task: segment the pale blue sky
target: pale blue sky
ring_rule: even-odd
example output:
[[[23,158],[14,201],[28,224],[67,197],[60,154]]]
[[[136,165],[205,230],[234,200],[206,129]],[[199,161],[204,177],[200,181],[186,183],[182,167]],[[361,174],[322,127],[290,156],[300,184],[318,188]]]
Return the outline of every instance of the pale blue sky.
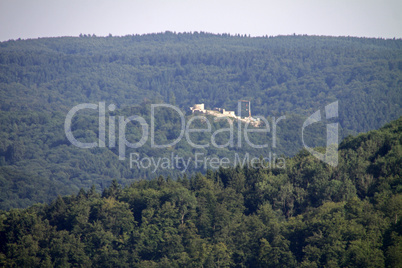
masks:
[[[252,36],[297,34],[370,37],[397,38],[402,38],[402,0],[320,0],[298,1],[289,0],[275,1],[249,0],[245,1],[239,0],[206,0],[200,1],[158,0],[136,1],[116,0],[112,1],[96,0],[0,0],[0,41],[21,38],[25,39],[29,38],[63,36],[77,36],[81,33],[104,36],[110,33],[114,35],[141,34],[159,32],[163,32],[167,30],[179,32],[202,31],[215,33],[248,34]]]

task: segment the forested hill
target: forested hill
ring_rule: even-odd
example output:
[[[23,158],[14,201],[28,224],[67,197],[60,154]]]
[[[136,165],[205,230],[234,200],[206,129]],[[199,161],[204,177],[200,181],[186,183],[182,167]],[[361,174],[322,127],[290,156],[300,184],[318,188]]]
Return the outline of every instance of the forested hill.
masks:
[[[206,157],[233,157],[235,153],[260,157],[273,153],[277,155],[293,156],[303,148],[301,131],[305,118],[336,100],[339,104],[339,116],[330,122],[339,122],[339,139],[378,128],[402,115],[402,40],[342,37],[306,36],[251,37],[240,35],[235,36],[203,33],[167,33],[115,37],[100,37],[85,35],[77,37],[44,38],[28,40],[12,40],[0,43],[0,209],[26,207],[38,202],[50,202],[60,195],[76,194],[81,187],[88,191],[93,184],[99,192],[109,186],[113,179],[124,185],[143,179],[150,179],[160,175],[176,178],[183,170],[171,169],[160,170],[130,168],[128,161],[119,161],[117,148],[79,149],[67,141],[64,125],[67,112],[76,105],[83,103],[117,105],[114,112],[107,111],[106,117],[139,115],[150,122],[150,103],[172,103],[184,111],[196,103],[205,103],[207,109],[218,107],[236,111],[238,99],[251,100],[251,114],[264,116],[270,123],[282,116],[286,116],[277,125],[277,147],[258,150],[246,147],[195,149],[183,141],[166,150],[152,149],[149,141],[141,148],[133,151],[147,157],[167,156],[173,153],[189,159],[202,152]],[[81,141],[92,142],[98,138],[98,113],[79,115],[73,123],[74,135]],[[180,128],[175,112],[164,111],[157,113],[157,142],[167,142],[175,139]],[[322,122],[308,129],[309,147],[325,146],[326,122]],[[140,129],[130,126],[126,132],[130,142],[138,141]],[[270,134],[252,138],[254,144],[274,144]],[[211,143],[211,137],[195,136],[193,141],[198,144]],[[211,119],[212,131],[228,127],[222,122],[215,122]],[[198,171],[205,173],[206,169],[191,168],[186,172],[190,175]],[[228,139],[222,133],[217,139],[224,145]],[[187,115],[187,123],[191,116]]]
[[[100,37],[88,36],[9,41],[0,43],[0,85],[1,91],[0,106],[2,111],[28,109],[53,111],[57,110],[68,111],[74,105],[80,103],[106,101],[118,106],[139,104],[146,98],[175,104],[185,108],[196,103],[205,103],[209,108],[220,107],[234,110],[239,99],[248,99],[252,101],[253,113],[265,116],[273,116],[286,113],[300,113],[305,115],[335,100],[340,100],[340,123],[344,128],[359,132],[375,129],[400,116],[402,56],[402,40],[391,40],[345,37],[291,36],[264,37],[252,38],[244,36],[215,35],[204,33],[167,33],[119,37]]]
[[[304,151],[287,160],[286,169],[259,169],[240,167],[210,171],[205,175],[199,173],[189,178],[180,178],[176,181],[169,178],[160,177],[149,181],[143,180],[124,188],[115,181],[99,195],[94,188],[87,191],[82,190],[76,195],[59,197],[48,205],[36,205],[29,208],[0,212],[0,265],[7,267],[66,267],[70,266],[95,267],[399,267],[402,262],[402,117],[378,130],[345,139],[340,146],[340,162],[338,167],[333,168]]]

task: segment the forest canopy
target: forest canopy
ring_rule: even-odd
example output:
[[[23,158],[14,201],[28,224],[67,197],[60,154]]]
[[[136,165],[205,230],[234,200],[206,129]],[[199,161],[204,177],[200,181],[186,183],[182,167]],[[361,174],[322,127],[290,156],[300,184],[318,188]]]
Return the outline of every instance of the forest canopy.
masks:
[[[176,179],[182,170],[161,170],[156,174],[150,169],[131,169],[128,160],[119,162],[117,148],[96,148],[85,150],[75,147],[67,140],[63,125],[68,111],[78,104],[85,103],[115,105],[117,109],[106,116],[125,116],[138,115],[150,122],[150,104],[169,103],[180,108],[184,113],[196,103],[204,103],[209,110],[218,107],[236,111],[238,100],[244,99],[251,100],[251,115],[261,115],[269,121],[285,116],[277,125],[277,147],[256,150],[250,147],[194,150],[188,143],[182,142],[165,150],[152,150],[149,142],[135,152],[147,157],[174,155],[193,159],[198,152],[210,157],[233,157],[236,152],[243,157],[247,152],[253,157],[267,156],[271,153],[288,157],[296,155],[303,147],[301,140],[301,129],[306,118],[330,103],[339,102],[339,140],[378,128],[401,116],[401,102],[402,40],[346,37],[305,36],[248,37],[242,35],[212,34],[202,32],[186,33],[165,32],[156,34],[100,37],[85,34],[78,37],[45,38],[25,40],[12,40],[0,43],[0,209],[27,207],[38,202],[47,203],[62,195],[76,194],[82,188],[88,191],[93,184],[98,191],[103,191],[115,179],[125,187],[135,181],[163,176]],[[96,113],[80,114],[73,123],[74,133],[81,141],[98,139]],[[157,130],[157,142],[166,142],[177,137],[177,118],[169,111],[160,111],[156,119],[161,128]],[[314,128],[308,128],[309,147],[325,146],[326,131],[325,124],[330,122],[323,121]],[[251,140],[255,144],[274,143],[270,132],[267,136],[256,136]],[[127,129],[127,138],[135,141],[139,131],[135,126]],[[210,136],[194,135],[193,140],[200,145],[211,140]],[[223,121],[215,122],[211,119],[213,131],[227,127]],[[188,169],[187,176],[200,172],[205,175],[206,169]],[[223,144],[228,140],[223,133],[216,139]],[[186,121],[192,117],[187,114]]]
[[[86,191],[82,189],[75,195],[59,196],[49,204],[38,204],[25,209],[15,209],[0,212],[0,265],[7,267],[50,267],[54,266],[113,267],[349,267],[399,267],[402,262],[402,177],[402,117],[380,129],[345,139],[340,146],[340,162],[338,167],[334,168],[318,160],[306,151],[299,152],[296,156],[287,159],[286,169],[260,169],[241,167],[208,171],[205,175],[198,173],[190,177],[183,176],[176,180],[162,176],[149,180],[141,180],[123,188],[116,180],[100,194],[94,187]]]

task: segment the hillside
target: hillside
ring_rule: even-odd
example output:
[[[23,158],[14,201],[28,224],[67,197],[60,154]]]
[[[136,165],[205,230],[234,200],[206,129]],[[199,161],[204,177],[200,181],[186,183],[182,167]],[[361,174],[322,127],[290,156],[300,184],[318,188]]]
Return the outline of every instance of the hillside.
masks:
[[[9,267],[93,266],[112,267],[344,267],[399,267],[402,262],[402,180],[402,117],[379,129],[345,139],[340,146],[340,162],[338,167],[334,168],[316,159],[306,151],[302,151],[292,158],[287,158],[286,169],[229,168],[181,178],[176,181],[161,176],[149,181],[143,180],[123,188],[115,181],[99,195],[94,188],[87,191],[82,190],[76,195],[59,197],[48,205],[36,205],[26,209],[0,212],[0,264]]]
[[[90,36],[36,39],[2,42],[0,46],[1,111],[28,109],[52,111],[59,110],[65,112],[78,103],[106,101],[121,106],[140,104],[145,98],[170,103],[174,101],[181,108],[204,102],[213,107],[225,107],[233,111],[239,99],[246,98],[252,100],[254,113],[266,116],[288,113],[302,113],[306,115],[334,100],[340,100],[341,109],[340,122],[347,129],[362,132],[381,127],[385,122],[398,118],[400,111],[401,95],[399,94],[402,64],[402,40],[390,40],[344,37],[288,36],[254,38],[200,33],[175,34],[167,32],[163,34],[103,38]]]
[[[251,114],[262,116],[271,122],[285,115],[277,127],[277,147],[273,147],[272,124],[270,134],[253,136],[254,144],[269,144],[268,148],[258,149],[248,147],[208,148],[196,150],[183,140],[171,148],[161,149],[151,148],[150,140],[138,150],[127,150],[127,154],[134,152],[146,157],[167,157],[172,154],[194,159],[197,153],[210,157],[227,157],[232,160],[237,152],[242,158],[248,153],[253,157],[267,156],[271,153],[280,156],[292,156],[302,149],[301,130],[305,119],[316,111],[335,101],[339,101],[339,139],[378,128],[401,115],[402,40],[391,40],[345,37],[301,36],[285,36],[252,38],[244,36],[216,35],[205,33],[167,33],[118,37],[102,37],[90,36],[11,40],[0,44],[0,209],[26,207],[37,202],[49,202],[58,196],[77,193],[81,187],[88,191],[93,184],[99,192],[109,186],[113,179],[124,185],[143,179],[151,179],[160,175],[173,178],[184,175],[180,169],[165,169],[154,172],[150,169],[131,169],[128,157],[122,162],[118,157],[118,147],[81,149],[71,145],[64,132],[64,124],[68,111],[76,105],[84,103],[115,105],[116,111],[107,111],[106,118],[137,115],[151,123],[151,104],[169,103],[175,105],[185,112],[196,103],[205,103],[207,109],[218,107],[236,111],[239,99],[251,100]],[[155,119],[158,124],[156,142],[166,143],[175,139],[181,126],[176,113],[162,110]],[[97,112],[89,113],[78,116],[73,123],[73,132],[80,141],[92,141],[99,138]],[[307,130],[309,147],[325,146],[325,125],[328,121],[324,121]],[[128,139],[135,142],[141,137],[139,124],[127,128]],[[198,144],[211,143],[211,136],[194,134],[193,139]],[[226,122],[215,122],[211,119],[211,130],[215,131],[228,126]],[[207,169],[192,167],[186,170],[188,176],[197,172],[205,173]],[[223,145],[229,139],[225,132],[216,138]],[[238,127],[234,125],[235,141]],[[186,114],[186,123],[192,115]]]

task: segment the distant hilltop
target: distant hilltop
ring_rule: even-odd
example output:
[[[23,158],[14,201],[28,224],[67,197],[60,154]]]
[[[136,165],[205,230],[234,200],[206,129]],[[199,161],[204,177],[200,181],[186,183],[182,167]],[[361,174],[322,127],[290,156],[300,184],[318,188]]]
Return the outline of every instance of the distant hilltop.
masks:
[[[205,107],[204,103],[198,104],[194,104],[194,106],[190,107],[190,111],[191,110],[193,114],[196,113],[211,115],[217,117],[227,117],[242,121],[243,122],[251,124],[256,127],[257,127],[261,124],[260,118],[254,118],[251,116],[250,107],[250,102],[246,101],[248,102],[248,108],[247,108],[249,112],[248,116],[242,118],[241,116],[237,116],[234,111],[227,111],[226,109],[222,108],[217,108],[217,107],[212,110],[209,110],[205,109]]]

